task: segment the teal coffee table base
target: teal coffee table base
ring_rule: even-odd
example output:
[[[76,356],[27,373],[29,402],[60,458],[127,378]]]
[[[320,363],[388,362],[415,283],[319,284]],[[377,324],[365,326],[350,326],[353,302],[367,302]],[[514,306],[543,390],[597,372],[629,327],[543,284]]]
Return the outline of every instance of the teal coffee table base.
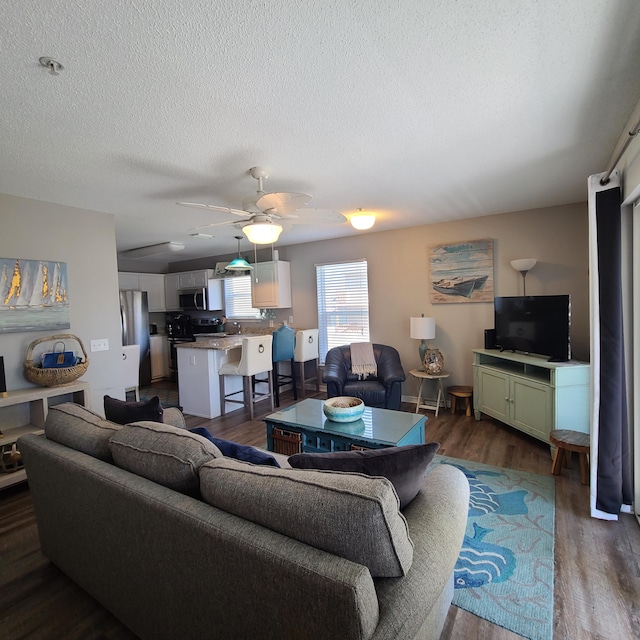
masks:
[[[425,444],[424,432],[426,415],[366,407],[361,419],[348,423],[339,423],[328,420],[323,412],[323,400],[307,399],[265,417],[268,450],[287,455],[302,452],[317,452],[348,451],[354,449],[371,449],[412,444]]]

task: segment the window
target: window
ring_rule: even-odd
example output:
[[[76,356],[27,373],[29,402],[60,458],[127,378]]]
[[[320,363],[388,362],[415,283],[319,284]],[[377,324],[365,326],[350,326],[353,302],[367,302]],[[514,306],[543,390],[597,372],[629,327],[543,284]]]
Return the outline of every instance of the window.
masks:
[[[320,363],[324,364],[327,351],[334,347],[355,342],[369,342],[369,314],[367,260],[360,260],[355,262],[316,265]]]
[[[224,292],[225,316],[229,319],[259,319],[261,314],[260,310],[252,307],[251,284],[251,275],[224,278]]]

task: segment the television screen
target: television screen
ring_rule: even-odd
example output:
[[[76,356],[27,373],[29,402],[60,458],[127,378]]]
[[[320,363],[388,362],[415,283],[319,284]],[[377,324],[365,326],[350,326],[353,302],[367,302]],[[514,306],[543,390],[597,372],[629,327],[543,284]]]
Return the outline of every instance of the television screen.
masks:
[[[502,350],[510,350],[544,356],[548,356],[550,361],[567,361],[571,358],[570,341],[570,295],[551,295],[549,296],[532,296],[498,297],[494,298],[495,317],[496,345]]]

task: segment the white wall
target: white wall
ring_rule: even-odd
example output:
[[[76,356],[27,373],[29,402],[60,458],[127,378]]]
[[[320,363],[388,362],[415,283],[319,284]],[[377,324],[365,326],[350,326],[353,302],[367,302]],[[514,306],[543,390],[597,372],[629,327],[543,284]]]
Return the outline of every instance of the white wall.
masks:
[[[124,398],[124,390],[120,382],[121,345],[114,223],[113,215],[62,206],[39,201],[0,194],[0,256],[5,258],[42,259],[67,262],[70,309],[70,329],[63,332],[75,334],[81,339],[90,358],[89,369],[82,379],[91,384],[92,408],[101,414],[104,394]],[[12,390],[34,386],[25,379],[22,372],[25,354],[30,342],[54,332],[40,332],[0,333],[0,353],[4,358],[8,390]],[[90,340],[107,337],[110,345],[110,351],[90,353]]]

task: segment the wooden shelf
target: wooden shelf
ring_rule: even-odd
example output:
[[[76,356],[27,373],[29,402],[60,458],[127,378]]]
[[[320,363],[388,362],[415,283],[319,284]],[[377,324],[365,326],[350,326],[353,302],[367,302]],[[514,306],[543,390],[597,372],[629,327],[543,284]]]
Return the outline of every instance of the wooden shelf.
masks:
[[[0,395],[0,450],[5,451],[23,435],[30,433],[42,433],[50,406],[64,402],[74,402],[90,409],[90,385],[82,380],[69,383],[52,387],[35,387],[10,391]],[[24,469],[8,473],[0,473],[0,489],[26,480],[26,474]]]

